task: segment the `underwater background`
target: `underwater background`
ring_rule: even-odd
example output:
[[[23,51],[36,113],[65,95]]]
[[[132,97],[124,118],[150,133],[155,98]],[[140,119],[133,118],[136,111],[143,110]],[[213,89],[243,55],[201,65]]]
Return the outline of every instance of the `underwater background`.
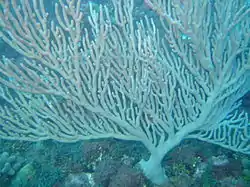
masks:
[[[151,183],[145,178],[136,165],[142,158],[146,158],[150,155],[141,143],[129,141],[127,142],[114,139],[87,141],[82,141],[74,143],[62,143],[51,140],[36,142],[16,141],[0,140],[0,187],[104,187],[152,187],[156,186]],[[163,164],[173,184],[173,187],[250,187],[250,157],[221,147],[196,140],[185,140],[169,154],[165,158]],[[9,58],[22,59],[21,55],[7,45],[0,41],[0,54]],[[152,16],[157,16],[154,12],[149,10],[143,0],[137,0],[135,18],[142,16],[146,13]],[[82,10],[88,16],[88,3],[92,3],[98,9],[99,4],[104,4],[109,6],[109,0],[84,0],[82,3]],[[250,113],[250,92],[243,98],[242,109]],[[53,5],[55,1],[44,0],[48,12],[53,15]],[[4,102],[0,100],[2,106]]]

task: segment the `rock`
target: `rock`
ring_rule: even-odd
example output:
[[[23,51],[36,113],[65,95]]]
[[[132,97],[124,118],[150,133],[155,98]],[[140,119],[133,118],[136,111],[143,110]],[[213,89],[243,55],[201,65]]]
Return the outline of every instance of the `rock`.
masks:
[[[66,178],[63,185],[61,186],[64,187],[91,187],[91,185],[89,181],[89,179],[87,175],[88,174],[82,173],[78,173],[76,174],[69,174]]]
[[[27,164],[19,170],[14,178],[11,183],[10,187],[29,187],[32,181],[31,179],[35,177],[34,176],[36,172],[34,166],[30,163]]]

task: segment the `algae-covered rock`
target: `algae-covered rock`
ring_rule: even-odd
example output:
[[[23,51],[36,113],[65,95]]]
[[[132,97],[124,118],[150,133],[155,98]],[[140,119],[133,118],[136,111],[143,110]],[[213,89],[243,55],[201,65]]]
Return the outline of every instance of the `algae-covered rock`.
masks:
[[[250,159],[248,158],[244,158],[241,160],[243,168],[250,169]]]
[[[10,187],[31,187],[32,185],[32,183],[35,177],[34,177],[36,172],[34,166],[30,163],[27,164],[19,170],[14,178],[11,183]]]
[[[19,170],[23,165],[25,160],[23,160],[25,159],[18,154],[19,153],[13,154],[11,154],[7,152],[4,152],[0,154],[0,176],[14,176]]]

